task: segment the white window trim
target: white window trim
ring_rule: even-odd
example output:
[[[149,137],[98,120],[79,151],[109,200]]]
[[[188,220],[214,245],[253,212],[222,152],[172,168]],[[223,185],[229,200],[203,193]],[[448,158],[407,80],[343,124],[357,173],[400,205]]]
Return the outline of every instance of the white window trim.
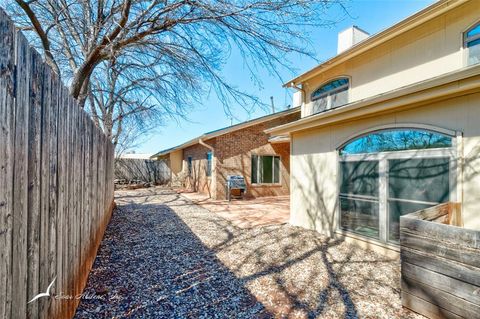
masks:
[[[255,154],[251,154],[251,156],[257,156],[257,171],[260,166],[259,165],[259,161],[260,157],[265,156],[279,157],[279,182],[277,183],[255,183],[251,182],[252,187],[253,186],[281,186],[282,184],[282,173],[281,175],[282,170],[281,168],[282,158],[280,155],[276,154],[259,154],[253,153]],[[274,176],[274,165],[272,162],[272,179]],[[250,176],[250,180],[252,180],[252,176]],[[258,180],[258,175],[257,178]]]
[[[471,65],[468,63],[469,57],[469,49],[467,46],[467,42],[470,42],[480,38],[480,34],[476,36],[475,35],[472,39],[468,39],[466,35],[471,30],[478,26],[480,26],[480,21],[477,21],[466,28],[466,30],[462,32],[461,37],[460,37],[462,42],[461,45],[462,50],[463,66],[465,67]]]
[[[345,87],[347,88],[346,92],[347,96],[347,102],[345,105],[350,102],[350,92],[352,80],[351,76],[347,75],[340,75],[333,78],[331,78],[323,82],[314,89],[309,95],[309,107],[308,115],[318,114],[322,112],[315,112],[314,110],[315,106],[315,102],[322,98],[327,97],[327,105],[324,111],[332,109],[332,101],[331,103],[332,93],[333,92],[337,93],[340,89]],[[331,91],[324,93],[324,96],[313,98],[312,97],[315,91],[331,82],[332,82],[338,79],[343,79],[343,78],[347,79],[348,83],[344,86],[342,86]],[[334,108],[339,107],[338,105]]]
[[[441,158],[450,157],[449,178],[450,188],[449,200],[455,203],[458,199],[459,180],[458,171],[458,153],[457,138],[462,133],[427,125],[404,126],[407,124],[397,124],[395,125],[385,125],[379,126],[372,130],[366,130],[356,134],[337,146],[337,193],[336,218],[337,224],[336,231],[369,239],[382,245],[390,245],[397,246],[400,244],[389,241],[388,226],[388,213],[387,209],[388,197],[388,159],[416,158]],[[355,161],[370,160],[379,162],[379,195],[378,199],[379,207],[379,238],[369,237],[341,227],[341,208],[339,199],[341,195],[340,191],[341,187],[340,170],[340,166],[341,162]],[[425,129],[434,132],[450,136],[452,139],[452,146],[448,148],[427,149],[359,154],[340,154],[340,149],[354,139],[383,130],[397,130],[399,129]],[[377,198],[372,196],[372,200]]]

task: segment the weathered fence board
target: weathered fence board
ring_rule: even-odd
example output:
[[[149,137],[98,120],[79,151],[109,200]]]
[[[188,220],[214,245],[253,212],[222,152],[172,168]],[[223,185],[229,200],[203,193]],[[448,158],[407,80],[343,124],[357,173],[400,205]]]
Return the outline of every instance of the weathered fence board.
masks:
[[[80,294],[85,284],[113,207],[113,146],[69,94],[58,77],[42,60],[40,55],[30,47],[24,36],[14,28],[13,24],[2,10],[0,10],[0,259],[0,318],[71,318],[79,301],[76,297]],[[41,298],[31,303],[27,302],[40,292],[44,292],[55,278],[51,293],[59,298]],[[72,296],[66,299],[61,297]]]
[[[13,216],[11,212],[13,208],[13,192],[12,183],[13,179],[14,153],[14,102],[13,98],[14,84],[15,61],[14,57],[15,51],[15,31],[13,26],[8,20],[4,12],[0,10],[0,261],[0,318],[7,318],[11,315],[12,297],[12,261],[13,263],[12,250]]]
[[[480,318],[480,232],[463,228],[431,221],[423,220],[427,215],[416,213],[400,217],[400,236],[402,271],[402,304],[411,309],[432,318]],[[450,218],[441,218],[450,214],[448,210],[438,209],[438,216],[436,216],[433,208],[428,215],[433,220],[450,220]]]
[[[13,233],[12,237],[13,245],[13,269],[12,310],[12,317],[18,318],[22,318],[26,317],[27,281],[27,242],[28,218],[27,206],[28,194],[28,134],[29,120],[28,116],[30,83],[28,81],[28,76],[31,71],[27,59],[29,46],[23,35],[17,33],[16,44],[16,66],[15,101],[14,154],[13,181]]]

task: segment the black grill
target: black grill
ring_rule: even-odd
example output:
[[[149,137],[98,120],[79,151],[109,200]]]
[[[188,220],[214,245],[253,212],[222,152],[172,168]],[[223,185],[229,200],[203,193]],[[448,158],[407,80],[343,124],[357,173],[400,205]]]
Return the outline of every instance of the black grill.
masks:
[[[239,175],[229,175],[228,174],[226,184],[227,182],[227,199],[231,201],[232,191],[233,190],[239,190],[242,197],[246,190],[246,186],[245,179],[243,176]]]

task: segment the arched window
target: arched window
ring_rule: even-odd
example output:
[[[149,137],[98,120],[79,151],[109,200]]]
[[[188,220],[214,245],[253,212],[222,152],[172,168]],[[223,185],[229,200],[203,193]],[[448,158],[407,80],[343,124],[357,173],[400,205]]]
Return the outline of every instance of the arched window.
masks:
[[[472,65],[480,62],[480,22],[469,29],[464,33],[464,47],[467,51],[467,64]]]
[[[359,154],[385,152],[413,150],[452,147],[452,141],[451,137],[438,133],[432,131],[416,129],[399,129],[397,130],[385,130],[371,133],[357,138],[344,145],[340,150],[340,154]]]
[[[375,131],[358,137],[340,147],[339,177],[340,181],[339,193],[340,227],[344,230],[350,231],[364,236],[372,237],[385,242],[398,243],[399,237],[399,216],[450,201],[451,189],[454,173],[450,166],[454,160],[452,142],[452,137],[428,130],[412,128]]]
[[[315,90],[311,95],[311,99],[314,104],[313,113],[316,113],[324,111],[328,109],[334,108],[348,103],[348,99],[349,79],[346,77],[341,77],[324,84],[320,87]]]

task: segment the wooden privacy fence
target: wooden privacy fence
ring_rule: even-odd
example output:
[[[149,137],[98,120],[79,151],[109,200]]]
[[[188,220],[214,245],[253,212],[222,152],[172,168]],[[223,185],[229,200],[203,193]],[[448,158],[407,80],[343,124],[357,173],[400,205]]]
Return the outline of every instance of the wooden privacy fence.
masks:
[[[0,318],[71,318],[74,313],[94,259],[113,206],[113,146],[68,93],[68,91],[35,50],[30,48],[24,36],[16,30],[6,14],[0,10],[0,260]],[[45,292],[52,281],[51,298],[44,297],[27,304],[29,300],[39,293]]]
[[[407,307],[430,318],[480,318],[480,232],[452,225],[461,225],[460,208],[457,203],[446,203],[400,217],[401,270],[402,274],[402,304]]]
[[[169,182],[171,173],[169,168],[165,161],[159,160],[138,159],[122,158],[117,158],[115,161],[115,179],[124,180],[127,182],[136,181],[148,182],[160,185],[161,184],[165,184]]]

